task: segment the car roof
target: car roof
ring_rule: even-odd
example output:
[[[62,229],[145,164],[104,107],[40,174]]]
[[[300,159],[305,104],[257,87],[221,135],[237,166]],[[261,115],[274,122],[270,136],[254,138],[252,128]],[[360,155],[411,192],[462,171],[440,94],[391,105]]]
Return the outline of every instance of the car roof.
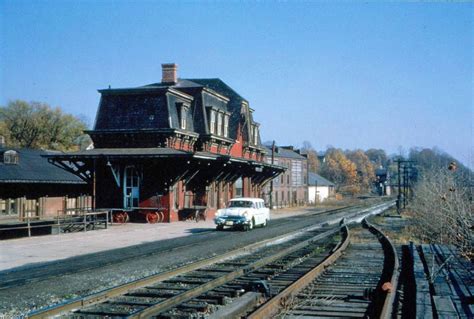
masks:
[[[243,197],[239,198],[234,198],[230,200],[232,201],[236,201],[240,200],[249,201],[263,201],[263,199],[259,198],[252,198],[246,197]]]

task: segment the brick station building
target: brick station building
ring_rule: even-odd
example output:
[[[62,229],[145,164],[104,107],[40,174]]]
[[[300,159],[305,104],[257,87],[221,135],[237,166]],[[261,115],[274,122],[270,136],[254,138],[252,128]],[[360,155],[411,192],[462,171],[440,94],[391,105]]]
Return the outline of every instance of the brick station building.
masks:
[[[241,196],[262,196],[264,184],[284,171],[282,167],[264,162],[265,149],[261,143],[258,123],[253,120],[253,111],[248,102],[220,79],[177,79],[177,64],[162,64],[162,82],[132,88],[99,90],[101,97],[93,131],[87,131],[94,143],[94,148],[84,151],[47,156],[50,162],[75,174],[92,185],[94,207],[123,210],[136,216],[145,216],[149,222],[163,221],[170,222],[186,218],[185,213],[197,207],[207,209],[207,216],[211,218],[216,210],[223,207],[230,198]]]

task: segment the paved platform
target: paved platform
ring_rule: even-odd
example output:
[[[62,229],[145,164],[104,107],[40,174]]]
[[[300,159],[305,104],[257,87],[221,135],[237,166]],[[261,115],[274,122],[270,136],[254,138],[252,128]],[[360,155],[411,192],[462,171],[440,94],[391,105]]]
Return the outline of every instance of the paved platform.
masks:
[[[196,222],[188,221],[170,223],[144,224],[129,223],[125,224],[115,224],[107,229],[84,232],[72,233],[6,240],[0,241],[0,271],[14,268],[30,264],[64,259],[76,256],[119,248],[127,247],[144,243],[187,236],[208,231],[214,231],[215,226],[212,220]],[[303,208],[299,209],[292,208],[272,211],[272,219],[276,219],[303,214],[309,211]]]

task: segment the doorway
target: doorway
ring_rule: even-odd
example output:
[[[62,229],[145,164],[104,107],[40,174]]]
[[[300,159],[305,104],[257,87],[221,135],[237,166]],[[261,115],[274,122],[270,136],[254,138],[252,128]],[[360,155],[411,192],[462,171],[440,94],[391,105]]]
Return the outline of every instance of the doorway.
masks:
[[[139,203],[139,191],[140,179],[137,171],[134,166],[128,166],[125,168],[124,175],[124,208],[129,208],[138,207]]]

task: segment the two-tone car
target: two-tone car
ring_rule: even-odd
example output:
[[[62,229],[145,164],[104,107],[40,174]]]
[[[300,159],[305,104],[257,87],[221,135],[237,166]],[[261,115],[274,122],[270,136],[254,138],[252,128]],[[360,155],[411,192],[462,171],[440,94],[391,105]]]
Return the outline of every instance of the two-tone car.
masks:
[[[226,208],[220,209],[216,212],[214,220],[217,230],[222,230],[226,227],[236,228],[240,228],[244,230],[250,230],[257,226],[265,227],[270,219],[270,210],[266,207],[263,199],[257,198],[235,198],[230,200]]]

